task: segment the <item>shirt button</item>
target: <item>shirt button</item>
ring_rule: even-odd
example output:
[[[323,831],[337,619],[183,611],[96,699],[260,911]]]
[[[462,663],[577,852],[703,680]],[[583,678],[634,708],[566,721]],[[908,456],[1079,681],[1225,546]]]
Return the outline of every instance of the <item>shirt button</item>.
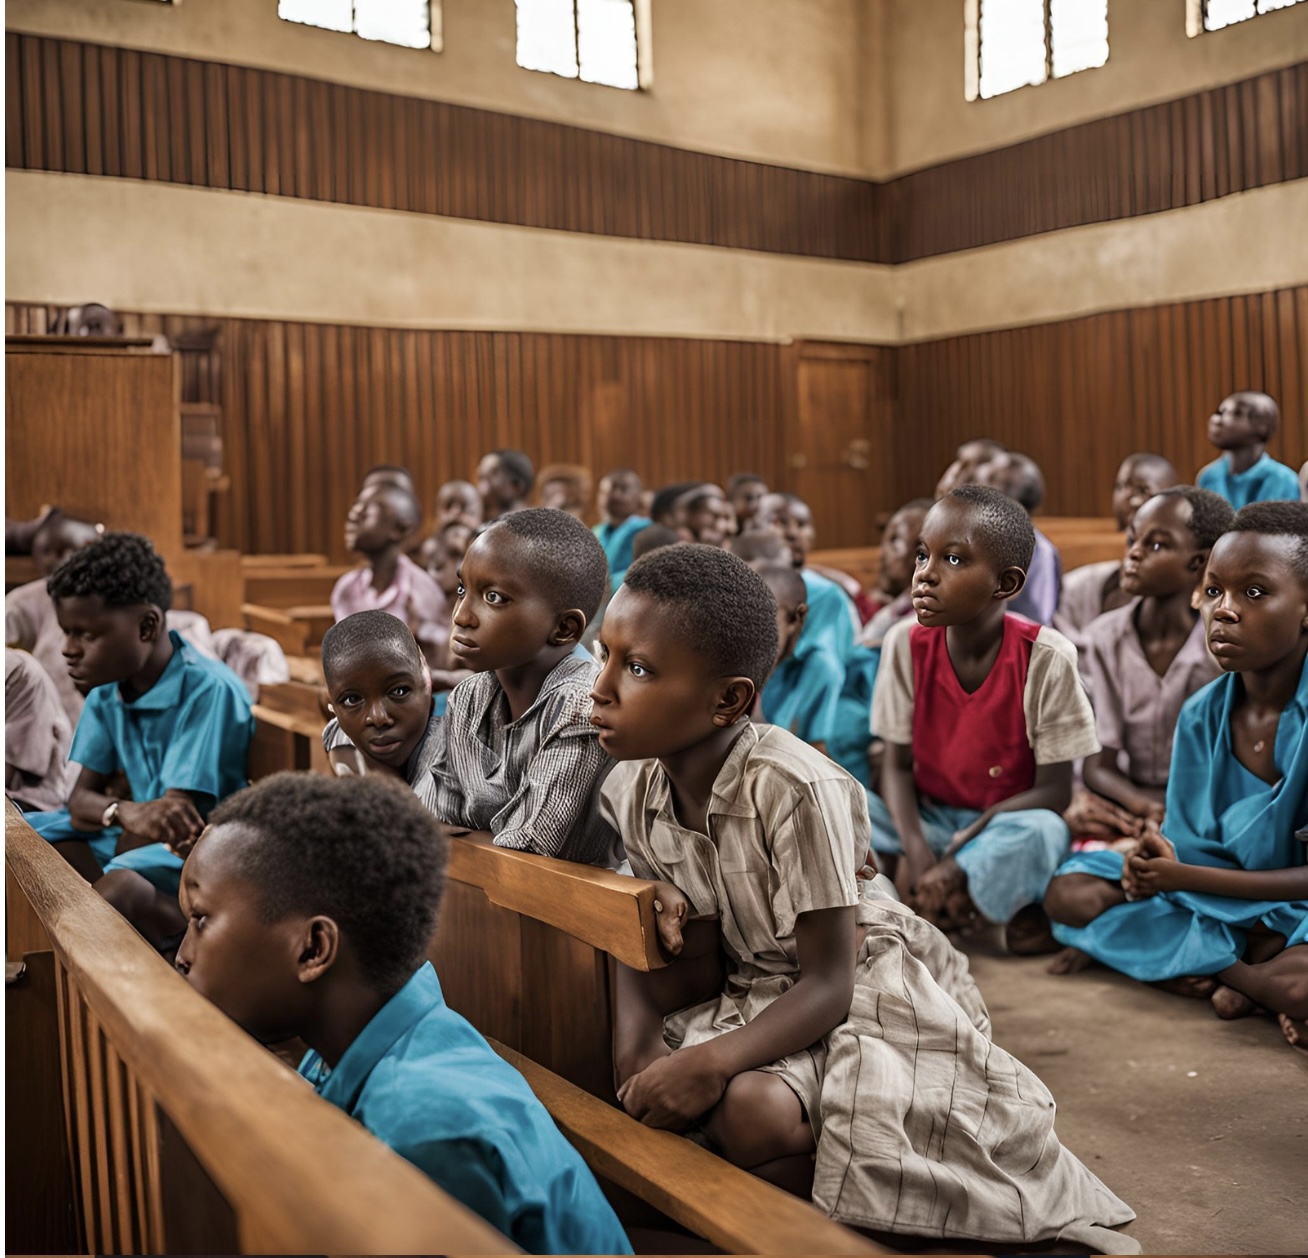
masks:
[[[989,775],[992,779],[1000,777],[1003,771],[1002,766],[997,765],[991,767],[988,771]]]

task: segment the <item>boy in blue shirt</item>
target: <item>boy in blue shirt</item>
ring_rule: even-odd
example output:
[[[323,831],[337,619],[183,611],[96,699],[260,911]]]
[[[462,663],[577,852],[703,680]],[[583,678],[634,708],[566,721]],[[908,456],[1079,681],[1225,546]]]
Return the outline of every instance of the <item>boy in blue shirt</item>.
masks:
[[[114,533],[75,554],[50,577],[48,587],[65,640],[63,653],[71,680],[87,696],[69,755],[82,768],[66,809],[29,815],[29,821],[158,947],[182,926],[174,897],[182,863],[213,805],[245,784],[247,752],[254,725],[247,688],[227,666],[203,656],[164,625],[172,588],[162,560],[145,537]],[[132,799],[120,799],[106,791],[112,777],[120,771],[127,779]]]
[[[1222,494],[1237,510],[1256,501],[1293,500],[1299,498],[1299,483],[1293,469],[1270,458],[1265,448],[1279,426],[1279,411],[1276,403],[1267,393],[1243,391],[1228,396],[1208,420],[1209,442],[1223,452],[1220,458],[1201,469],[1196,479],[1197,486]]]
[[[436,924],[448,849],[438,823],[410,792],[379,777],[335,779],[280,773],[222,804],[185,866],[180,893],[188,927],[176,957],[177,969],[199,991],[263,1044],[301,1037],[310,1048],[298,1069],[317,1091],[522,1248],[533,1253],[629,1254],[629,1241],[590,1171],[518,1073],[496,1055],[477,1030],[445,1004],[436,974],[424,955]]]
[[[651,519],[639,513],[643,485],[640,477],[634,470],[623,468],[610,471],[602,480],[601,506],[606,520],[594,527],[593,531],[604,549],[610,572],[612,590],[616,591],[633,559],[632,546],[636,534],[650,525]]]

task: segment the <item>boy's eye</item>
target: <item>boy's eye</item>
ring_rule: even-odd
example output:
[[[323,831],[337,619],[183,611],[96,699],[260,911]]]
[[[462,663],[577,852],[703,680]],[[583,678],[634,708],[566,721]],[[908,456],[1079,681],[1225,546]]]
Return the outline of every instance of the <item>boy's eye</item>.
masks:
[[[1265,596],[1266,592],[1263,588],[1256,586],[1250,586],[1246,591],[1246,595],[1253,601]]]
[[[461,598],[465,596],[466,592],[465,588],[461,582],[459,582],[456,589],[456,597]]]
[[[1220,589],[1212,585],[1207,585],[1203,592],[1205,598],[1214,599],[1219,598],[1221,593]]]
[[[915,564],[920,565],[927,561],[927,555],[924,549],[920,548],[916,549],[914,557]]]
[[[400,699],[407,697],[412,692],[412,687],[402,684],[392,688],[390,692],[391,696]]]
[[[493,590],[488,590],[484,596],[485,601],[490,605],[499,605],[507,601],[504,596],[497,591]]]
[[[352,693],[341,696],[333,702],[342,707],[349,708],[357,706],[362,701],[361,696]]]
[[[208,914],[198,913],[193,911],[190,915],[190,924],[197,932],[201,930]]]
[[[946,562],[952,566],[959,566],[962,562],[961,557],[953,554],[948,554],[946,557]]]
[[[634,662],[629,662],[628,668],[632,675],[639,678],[649,675],[647,669],[641,664]]]

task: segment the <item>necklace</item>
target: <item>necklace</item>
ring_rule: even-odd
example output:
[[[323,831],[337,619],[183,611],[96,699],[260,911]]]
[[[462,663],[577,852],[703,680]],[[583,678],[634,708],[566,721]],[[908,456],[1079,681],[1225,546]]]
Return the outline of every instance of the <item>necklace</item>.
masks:
[[[1261,739],[1253,744],[1253,752],[1256,754],[1261,754],[1265,748],[1266,744],[1266,739]]]

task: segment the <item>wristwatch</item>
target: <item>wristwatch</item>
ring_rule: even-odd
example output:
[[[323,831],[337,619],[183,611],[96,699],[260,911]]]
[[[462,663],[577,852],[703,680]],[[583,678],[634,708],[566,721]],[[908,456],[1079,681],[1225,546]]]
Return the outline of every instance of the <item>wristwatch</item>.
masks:
[[[101,820],[102,828],[109,828],[114,824],[121,802],[117,799],[113,799],[103,812]]]

